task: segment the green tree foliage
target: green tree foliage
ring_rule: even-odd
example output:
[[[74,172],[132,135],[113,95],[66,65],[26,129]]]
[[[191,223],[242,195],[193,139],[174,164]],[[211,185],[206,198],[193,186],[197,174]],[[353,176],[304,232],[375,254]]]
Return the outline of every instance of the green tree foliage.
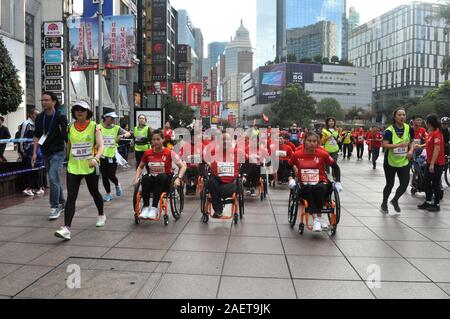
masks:
[[[334,117],[338,120],[343,120],[345,115],[340,104],[336,99],[332,98],[325,98],[320,101],[317,105],[317,114],[324,119],[325,119],[329,117]]]
[[[13,64],[8,51],[5,46],[2,38],[0,35],[0,114],[5,115],[16,111],[23,100],[22,97],[24,93],[22,88],[20,82],[18,74],[19,72]]]
[[[420,107],[426,108],[431,111],[436,113],[440,116],[450,116],[450,81],[446,81],[445,83],[438,88],[432,90],[425,95],[418,103]],[[430,113],[424,114],[426,115]]]
[[[339,57],[335,56],[334,55],[331,59],[331,62],[334,64],[338,64],[339,62]]]
[[[322,63],[323,58],[322,57],[321,55],[316,55],[313,59],[314,62],[317,63]]]
[[[350,109],[349,109],[345,115],[345,119],[348,120],[354,120],[362,118],[362,117],[364,113],[365,112],[363,108],[354,106]]]
[[[406,98],[404,99],[399,99],[391,101],[383,111],[383,114],[388,118],[392,117],[393,112],[398,108],[401,107],[405,108],[410,114],[409,109],[416,106],[419,102],[419,98]]]
[[[171,123],[173,128],[185,127],[190,124],[191,124],[194,118],[194,112],[191,108],[186,106],[181,103],[179,103],[176,99],[172,97],[168,97],[164,102],[164,106],[166,114],[166,120],[169,120]],[[173,120],[169,118],[172,116]]]
[[[282,94],[281,99],[273,104],[265,110],[270,119],[272,126],[289,127],[294,122],[299,125],[306,126],[310,124],[310,121],[315,117],[315,106],[316,102],[303,88],[303,87],[297,84],[289,84]]]

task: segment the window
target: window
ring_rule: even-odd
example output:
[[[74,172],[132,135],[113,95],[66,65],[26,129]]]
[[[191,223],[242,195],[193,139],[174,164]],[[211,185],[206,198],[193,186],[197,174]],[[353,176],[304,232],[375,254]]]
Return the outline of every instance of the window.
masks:
[[[32,46],[34,46],[34,16],[28,13],[26,13],[25,20],[25,36],[26,44]]]
[[[14,1],[12,0],[0,0],[0,29],[5,32],[9,34],[13,34],[13,9]]]

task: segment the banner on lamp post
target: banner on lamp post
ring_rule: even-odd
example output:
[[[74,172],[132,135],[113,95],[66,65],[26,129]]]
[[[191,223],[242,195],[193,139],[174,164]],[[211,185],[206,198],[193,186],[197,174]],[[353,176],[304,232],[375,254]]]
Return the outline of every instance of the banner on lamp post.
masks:
[[[135,21],[135,17],[131,15],[124,15],[122,16],[109,16],[105,17],[104,28],[104,55],[106,59],[105,67],[111,69],[126,69],[133,68],[135,65],[133,61],[133,58],[136,53]]]
[[[202,84],[200,83],[190,83],[188,86],[188,105],[193,106],[202,106]]]
[[[75,71],[94,70],[98,69],[98,61],[99,57],[98,46],[98,18],[94,17],[90,18],[76,18],[68,20],[70,48],[71,71]]]
[[[181,103],[185,103],[186,84],[184,83],[173,83],[172,86],[172,95],[177,101]]]
[[[220,108],[221,104],[220,102],[211,102],[211,116],[215,117],[219,116],[220,112]]]
[[[200,113],[202,117],[209,117],[211,112],[210,107],[211,109],[211,102],[207,101],[205,101],[201,103],[201,113]]]

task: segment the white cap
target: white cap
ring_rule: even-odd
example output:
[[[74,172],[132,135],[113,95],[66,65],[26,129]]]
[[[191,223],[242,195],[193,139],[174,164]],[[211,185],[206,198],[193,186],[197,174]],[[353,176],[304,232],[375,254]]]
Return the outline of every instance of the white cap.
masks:
[[[78,101],[76,101],[73,103],[73,107],[78,106],[80,106],[85,109],[90,110],[91,110],[91,108],[88,102],[80,100]]]
[[[114,112],[111,112],[107,113],[103,116],[106,118],[106,117],[119,118],[119,116]]]

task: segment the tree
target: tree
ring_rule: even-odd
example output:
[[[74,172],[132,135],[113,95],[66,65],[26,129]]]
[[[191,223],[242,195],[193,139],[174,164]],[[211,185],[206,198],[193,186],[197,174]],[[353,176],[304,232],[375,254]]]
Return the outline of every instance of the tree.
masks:
[[[335,56],[334,55],[331,59],[331,62],[334,64],[338,64],[339,62],[339,57]]]
[[[20,84],[20,80],[18,74],[19,72],[13,64],[8,51],[5,46],[2,37],[0,36],[0,106],[0,114],[5,115],[16,111],[23,100],[22,97],[24,93],[22,88]]]
[[[191,108],[186,106],[179,102],[173,97],[168,97],[165,101],[164,106],[166,113],[166,119],[170,121],[174,129],[181,127],[185,127],[190,124],[191,124],[194,118],[194,112]],[[172,117],[173,119],[169,118]]]
[[[314,62],[317,63],[322,63],[323,58],[322,57],[321,55],[316,55],[313,59]]]
[[[364,113],[364,109],[360,107],[355,106],[348,110],[345,116],[345,119],[354,121],[353,120],[361,118]]]
[[[411,107],[416,106],[419,102],[419,98],[405,98],[403,99],[397,99],[390,102],[387,106],[387,107],[382,110],[382,112],[387,118],[391,118],[393,114],[393,113],[397,108],[401,107],[405,108],[408,113],[410,113],[409,110]]]
[[[309,126],[310,122],[315,117],[315,106],[316,102],[303,88],[303,87],[297,84],[289,84],[287,88],[284,91],[279,101],[272,104],[267,110],[267,114],[270,118],[272,126],[288,127],[294,123],[304,126]]]
[[[298,62],[303,63],[313,63],[313,60],[310,58],[303,58]]]
[[[330,61],[328,57],[324,57],[322,60],[322,64],[330,64]]]
[[[428,92],[418,103],[420,107],[425,108],[432,113],[436,113],[440,116],[450,116],[450,81],[446,81],[444,84],[439,87]],[[428,113],[424,115],[428,115]]]
[[[317,111],[318,115],[323,117],[323,119],[325,119],[329,117],[334,117],[338,120],[343,120],[345,115],[340,104],[336,99],[332,98],[325,98],[320,101],[317,105]]]

